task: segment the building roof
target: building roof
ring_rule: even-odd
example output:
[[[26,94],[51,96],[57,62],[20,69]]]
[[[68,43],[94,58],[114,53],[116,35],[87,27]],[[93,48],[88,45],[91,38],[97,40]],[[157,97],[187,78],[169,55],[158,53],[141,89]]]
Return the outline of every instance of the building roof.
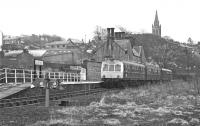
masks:
[[[69,42],[67,41],[53,41],[55,42],[47,43],[46,42],[45,46],[55,45],[66,44]]]
[[[75,44],[83,44],[83,41],[81,41],[77,39],[69,38],[68,41],[72,40],[70,41],[73,42]]]
[[[123,40],[114,40],[118,45],[124,49],[127,49],[131,47],[131,45],[130,40],[126,39],[121,39]]]
[[[68,53],[72,53],[74,51],[68,50],[48,50],[43,56],[45,57],[49,56],[60,55]]]
[[[57,45],[66,44],[71,44],[69,43],[76,44],[83,44],[83,42],[77,39],[75,39],[69,38],[66,42],[65,40],[63,41],[55,41],[50,43],[46,43],[45,46]]]
[[[34,56],[32,57],[41,57],[45,54],[46,50],[28,50],[29,55],[30,54]],[[4,56],[10,56],[15,57],[20,54],[23,53],[23,50],[15,50],[13,51],[5,52]]]

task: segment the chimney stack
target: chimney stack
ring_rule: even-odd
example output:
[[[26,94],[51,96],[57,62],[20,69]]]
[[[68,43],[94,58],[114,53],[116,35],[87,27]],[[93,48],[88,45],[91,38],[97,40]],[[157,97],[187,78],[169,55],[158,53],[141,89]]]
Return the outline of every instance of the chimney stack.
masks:
[[[107,28],[107,44],[106,49],[107,47],[106,51],[107,49],[106,53],[108,54],[105,54],[109,57],[112,57],[113,55],[113,49],[114,35],[114,28]]]
[[[107,38],[109,41],[110,35],[110,28],[107,28]]]
[[[110,28],[111,30],[111,40],[114,40],[114,28]]]

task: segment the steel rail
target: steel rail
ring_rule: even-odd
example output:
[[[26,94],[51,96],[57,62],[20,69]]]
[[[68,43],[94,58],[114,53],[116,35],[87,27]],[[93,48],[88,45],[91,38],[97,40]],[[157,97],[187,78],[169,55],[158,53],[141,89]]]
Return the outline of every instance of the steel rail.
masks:
[[[27,105],[32,105],[41,103],[45,101],[45,95],[41,95],[39,96],[23,97],[19,98],[3,99],[0,100],[0,108],[17,107]],[[50,101],[57,101],[64,98],[68,98],[72,97],[93,94],[107,91],[110,89],[101,88],[97,88],[95,89],[85,90],[77,91],[67,92],[61,93],[51,94],[49,98],[50,98]]]

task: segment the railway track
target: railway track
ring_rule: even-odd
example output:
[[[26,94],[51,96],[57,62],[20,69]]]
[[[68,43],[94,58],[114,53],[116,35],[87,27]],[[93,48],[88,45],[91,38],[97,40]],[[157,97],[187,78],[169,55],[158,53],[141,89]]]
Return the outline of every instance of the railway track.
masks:
[[[19,98],[3,99],[0,100],[0,108],[16,107],[21,106],[31,105],[40,103],[45,102],[45,95],[41,95],[41,96],[23,97]],[[62,93],[50,94],[50,101],[56,101],[64,98],[68,98],[78,96],[85,95],[94,94],[102,92],[108,91],[108,89],[102,88],[98,88],[94,89],[87,90],[75,91]]]

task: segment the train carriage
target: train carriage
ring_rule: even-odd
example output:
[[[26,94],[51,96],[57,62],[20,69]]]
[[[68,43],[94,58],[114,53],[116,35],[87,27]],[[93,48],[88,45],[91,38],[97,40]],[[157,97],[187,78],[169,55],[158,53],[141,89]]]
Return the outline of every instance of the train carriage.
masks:
[[[104,87],[118,87],[131,86],[140,84],[144,84],[144,82],[151,82],[151,83],[160,81],[161,80],[166,81],[170,81],[172,78],[172,74],[171,70],[165,69],[164,68],[160,69],[159,65],[151,64],[152,63],[147,63],[144,65],[139,63],[126,61],[112,60],[107,60],[102,62],[101,73],[101,77],[104,82],[104,83],[106,86]]]
[[[146,80],[149,81],[156,81],[160,80],[160,69],[158,65],[150,64],[151,63],[146,63]]]
[[[142,64],[137,63],[133,62],[131,62],[123,61],[124,69],[124,79],[133,80],[145,80],[145,66]]]

